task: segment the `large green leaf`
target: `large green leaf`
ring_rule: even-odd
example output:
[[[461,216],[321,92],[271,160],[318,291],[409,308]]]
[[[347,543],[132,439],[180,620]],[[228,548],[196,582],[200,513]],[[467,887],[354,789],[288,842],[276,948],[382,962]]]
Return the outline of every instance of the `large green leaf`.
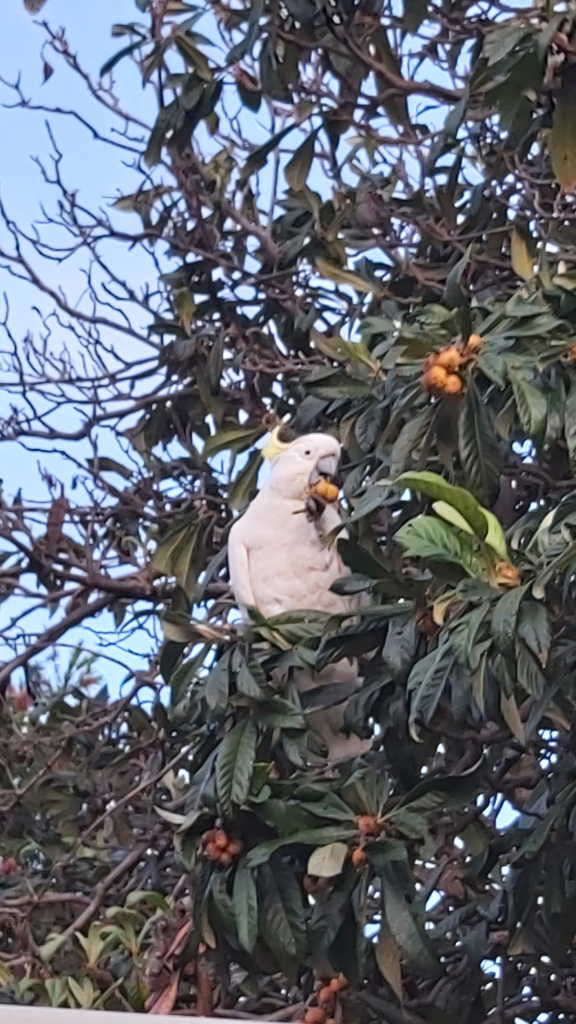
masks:
[[[408,522],[397,531],[395,538],[406,550],[406,554],[410,557],[427,559],[439,562],[448,562],[456,564],[472,576],[482,576],[483,566],[470,541],[454,529],[449,524],[431,517],[422,516]]]
[[[391,934],[400,948],[404,957],[409,963],[413,964],[426,975],[436,975],[439,971],[439,966],[431,945],[420,922],[417,922],[413,908],[405,898],[395,880],[394,875],[391,873],[382,878],[384,910],[385,919]]]
[[[261,929],[263,938],[285,969],[290,970],[289,961],[297,961],[303,954],[305,947],[305,915],[302,894],[292,870],[277,863],[273,871],[267,864],[261,868],[261,875],[264,898],[261,919]]]
[[[476,535],[482,540],[487,534],[487,523],[480,505],[471,493],[463,488],[454,486],[446,481],[438,474],[427,471],[404,473],[393,482],[395,486],[409,489],[425,495],[437,502],[444,502],[458,511],[469,524]]]
[[[532,653],[538,660],[541,666],[545,667],[547,663],[552,639],[551,632],[550,616],[548,610],[543,602],[537,602],[533,600],[525,600],[520,607],[518,622],[518,635],[526,644]]]
[[[228,698],[230,678],[230,652],[226,651],[216,664],[213,666],[206,679],[204,693],[207,704],[211,710],[223,710],[226,706]]]
[[[516,626],[521,602],[527,590],[527,585],[511,589],[500,598],[495,606],[492,618],[492,634],[497,645],[503,651],[509,650],[513,646],[516,630]]]
[[[256,943],[258,935],[258,894],[254,874],[243,859],[238,865],[234,876],[233,901],[238,938],[242,947],[246,952],[251,953]]]
[[[546,398],[542,391],[520,374],[509,369],[508,374],[512,387],[520,421],[529,438],[538,438],[542,433],[545,427],[548,407]]]
[[[411,726],[420,721],[427,725],[431,720],[445,691],[451,670],[457,658],[449,645],[445,645],[421,658],[414,666],[409,675],[407,685],[408,692],[412,695],[410,714]]]
[[[226,735],[220,746],[216,763],[216,770],[218,793],[220,800],[228,812],[234,806],[243,804],[249,794],[256,754],[257,732],[256,726],[250,718],[238,723]]]
[[[490,415],[481,400],[475,385],[471,381],[469,390],[461,410],[458,427],[458,440],[460,457],[466,477],[472,491],[482,500],[490,497],[498,490],[502,465],[500,449]]]

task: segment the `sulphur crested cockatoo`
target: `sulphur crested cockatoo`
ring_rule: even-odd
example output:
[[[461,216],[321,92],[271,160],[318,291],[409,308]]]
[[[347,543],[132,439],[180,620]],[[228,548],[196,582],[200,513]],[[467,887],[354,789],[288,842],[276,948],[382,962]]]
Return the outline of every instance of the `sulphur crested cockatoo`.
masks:
[[[331,585],[348,572],[334,543],[326,543],[326,537],[342,522],[336,502],[339,490],[333,484],[340,458],[340,445],[336,439],[323,433],[305,435],[289,443],[279,442],[276,430],[263,452],[271,462],[270,475],[242,517],[233,524],[229,537],[228,552],[231,586],[237,603],[245,619],[251,606],[267,619],[296,609],[337,614],[354,612],[356,599],[331,592]],[[354,757],[370,748],[370,742],[341,731],[345,707],[345,703],[308,714],[308,722],[328,747],[328,761],[333,761]],[[296,682],[301,691],[336,682],[360,685],[356,661],[343,660],[312,676],[304,671],[297,674]]]

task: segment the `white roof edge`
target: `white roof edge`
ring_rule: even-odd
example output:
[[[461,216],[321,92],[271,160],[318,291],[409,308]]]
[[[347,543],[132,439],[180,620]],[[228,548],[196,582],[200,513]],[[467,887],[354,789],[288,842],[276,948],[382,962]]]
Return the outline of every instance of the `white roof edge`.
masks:
[[[90,1011],[75,1009],[49,1008],[41,1006],[23,1007],[0,1003],[0,1023],[5,1024],[74,1024],[143,1024],[143,1018],[149,1014],[122,1012]],[[241,1019],[221,1017],[181,1016],[177,1014],[169,1016],[155,1016],[157,1024],[217,1024],[247,1024],[247,1018]],[[269,1024],[262,1018],[254,1018],[261,1024]]]

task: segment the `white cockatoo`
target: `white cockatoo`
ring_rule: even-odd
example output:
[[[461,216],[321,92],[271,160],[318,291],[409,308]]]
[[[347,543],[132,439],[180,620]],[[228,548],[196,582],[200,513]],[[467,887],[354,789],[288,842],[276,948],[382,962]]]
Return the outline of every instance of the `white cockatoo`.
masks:
[[[321,433],[305,435],[289,443],[280,442],[276,430],[262,453],[271,461],[270,475],[242,517],[233,524],[229,535],[228,554],[231,585],[238,606],[245,619],[250,606],[266,618],[296,610],[318,611],[333,614],[351,613],[357,607],[356,599],[331,592],[331,585],[348,572],[334,543],[326,543],[326,537],[342,522],[337,503],[338,489],[334,484],[340,459],[340,445],[334,437]],[[308,722],[328,747],[328,761],[333,762],[354,757],[369,749],[371,742],[341,731],[345,707],[344,703],[308,714]],[[298,673],[296,681],[301,691],[336,682],[361,685],[356,662],[343,660],[312,676],[304,671]]]

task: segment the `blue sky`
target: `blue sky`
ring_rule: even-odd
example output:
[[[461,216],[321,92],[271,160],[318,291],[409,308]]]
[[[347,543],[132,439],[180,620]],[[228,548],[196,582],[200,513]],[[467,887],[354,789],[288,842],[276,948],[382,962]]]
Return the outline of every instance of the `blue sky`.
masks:
[[[0,74],[5,81],[15,82],[19,75],[22,91],[31,104],[77,110],[92,121],[104,135],[110,134],[111,119],[97,107],[75,76],[63,64],[45,52],[55,74],[43,85],[43,55],[44,31],[26,11],[21,0],[3,0],[3,31],[0,35]],[[0,112],[0,191],[9,215],[26,228],[40,217],[41,203],[53,210],[56,195],[43,181],[34,156],[49,165],[51,146],[46,127],[47,113],[1,107]],[[78,191],[87,206],[108,205],[116,195],[133,191],[139,181],[131,169],[123,166],[121,152],[94,141],[87,129],[71,118],[51,116],[50,120],[57,144],[64,155],[63,172],[67,184]],[[48,0],[42,13],[54,30],[64,24],[71,50],[78,54],[81,64],[95,79],[103,62],[123,44],[110,36],[113,22],[141,19],[133,0],[81,0]],[[20,487],[26,500],[47,500],[48,493],[40,475],[40,467],[55,471],[62,478],[69,481],[72,470],[44,444],[43,451],[27,452],[20,446],[3,443],[0,447],[0,475],[6,497],[11,500]],[[0,266],[0,310],[4,311],[4,295],[9,298],[11,331],[17,340],[40,328],[42,314],[48,314],[52,305],[27,284],[16,281]],[[155,112],[144,94],[136,68],[126,61],[115,73],[124,102],[152,121]],[[69,262],[63,266],[46,264],[42,269],[50,286],[63,288],[72,304],[79,302],[85,285],[77,266]],[[114,689],[126,672],[109,661],[104,672]],[[130,276],[147,273],[147,268],[135,251],[131,259]],[[135,668],[147,667],[139,653],[120,656]],[[8,87],[0,85],[0,103],[12,105],[15,96]],[[12,601],[0,606],[0,624],[15,612]],[[29,628],[43,628],[46,618],[43,613],[28,621]],[[94,646],[94,639],[89,630],[76,635],[88,646]],[[7,395],[0,390],[0,415],[7,411]],[[6,234],[0,230],[0,241],[6,245]],[[0,648],[0,660],[11,655]]]

